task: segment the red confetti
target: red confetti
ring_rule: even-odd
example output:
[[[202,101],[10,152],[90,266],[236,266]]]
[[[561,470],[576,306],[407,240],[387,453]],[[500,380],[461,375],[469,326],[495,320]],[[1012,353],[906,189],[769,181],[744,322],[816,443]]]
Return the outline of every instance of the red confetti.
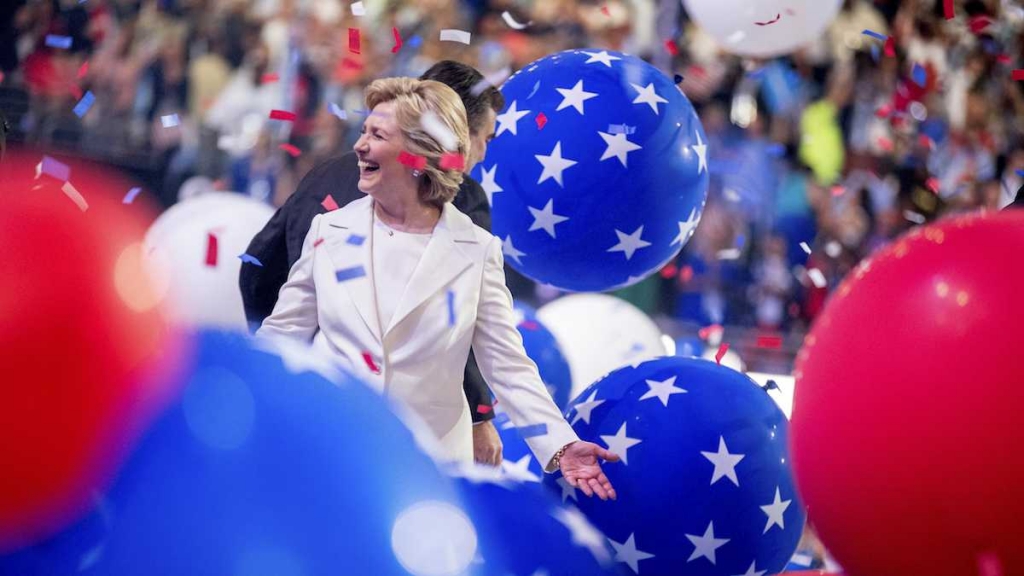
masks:
[[[939,183],[938,179],[934,177],[931,177],[926,180],[926,185],[930,191],[937,195],[939,191]]]
[[[392,31],[395,43],[391,50],[392,53],[395,54],[401,50],[402,46],[402,40],[399,32],[397,27],[393,27]]]
[[[322,244],[325,241],[324,238],[320,238],[314,242],[313,247],[315,248]]]
[[[715,324],[700,329],[698,334],[701,339],[706,340],[714,333],[721,333],[723,329],[722,325]]]
[[[893,142],[889,138],[883,137],[879,137],[877,141],[878,144],[881,149],[886,152],[889,152],[893,150],[894,146]]]
[[[836,197],[840,196],[845,193],[845,188],[840,185],[835,185],[830,188],[831,196]]]
[[[971,18],[969,21],[969,28],[973,34],[978,35],[982,33],[992,22],[989,18],[983,15],[979,15]]]
[[[371,354],[367,351],[362,351],[362,357],[368,368],[375,374],[380,374],[381,370],[376,364]]]
[[[693,268],[688,265],[681,268],[679,272],[678,278],[681,283],[688,283],[694,276]]]
[[[781,14],[777,14],[775,18],[771,20],[767,21],[759,22],[754,22],[756,25],[761,26],[765,26],[773,24],[777,22],[781,19]]]
[[[758,335],[756,341],[756,346],[759,348],[774,349],[780,349],[782,346],[783,340],[781,336],[773,335]]]
[[[999,54],[996,59],[998,63],[1003,64],[1010,64],[1011,62],[1011,58],[1008,54],[1004,53],[1003,54]]]
[[[422,156],[412,154],[404,150],[399,153],[398,161],[404,165],[417,170],[424,170],[426,166],[427,162],[426,158]]]
[[[217,266],[218,254],[218,238],[212,233],[208,233],[208,238],[205,262],[206,266],[211,267]]]
[[[275,109],[270,112],[269,119],[288,121],[293,122],[297,119],[297,115],[293,112],[282,110]]]
[[[266,73],[261,76],[261,84],[269,84],[278,82],[280,78],[278,73]]]
[[[78,70],[76,75],[77,79],[81,79],[85,77],[88,72],[89,66],[89,62],[85,60]]]
[[[934,150],[934,144],[933,140],[924,134],[919,134],[919,145],[930,150]]]
[[[891,114],[893,109],[890,104],[885,104],[877,109],[875,113],[876,117],[881,118],[887,118]]]
[[[346,69],[360,70],[364,67],[361,63],[348,57],[344,57],[342,61],[342,67]]]
[[[954,0],[943,0],[943,6],[944,16],[946,20],[950,20],[954,18]]]
[[[465,161],[463,155],[456,153],[446,153],[442,155],[439,164],[440,168],[447,170],[454,170],[460,172],[464,171],[465,167]]]
[[[535,121],[539,130],[543,129],[547,122],[547,118],[543,112],[539,112],[536,117]]]
[[[895,57],[895,45],[893,37],[888,37],[885,42],[884,47],[884,52],[885,56],[890,57]]]
[[[1011,74],[1012,81],[1024,81],[1024,69],[1014,69]]]
[[[493,409],[493,407],[489,405],[485,404],[479,404],[476,409],[478,414],[486,414],[490,413]]]
[[[679,55],[679,50],[676,42],[672,39],[668,39],[664,41],[664,46],[666,50],[670,55],[675,56]]]
[[[330,194],[328,194],[320,204],[329,212],[336,210],[340,207],[338,205]]]
[[[729,343],[722,343],[719,348],[715,356],[716,363],[720,365],[722,357],[725,355],[729,348]]]
[[[358,28],[348,28],[348,45],[349,51],[355,54],[360,54],[360,32]]]
[[[301,150],[297,147],[289,143],[283,143],[279,145],[279,149],[283,150],[293,157],[297,157],[301,155]]]
[[[661,277],[665,279],[669,279],[673,277],[678,273],[678,269],[675,264],[670,263],[661,269],[660,273]]]
[[[600,10],[606,17],[610,17],[610,13],[608,8],[607,5],[603,5]]]

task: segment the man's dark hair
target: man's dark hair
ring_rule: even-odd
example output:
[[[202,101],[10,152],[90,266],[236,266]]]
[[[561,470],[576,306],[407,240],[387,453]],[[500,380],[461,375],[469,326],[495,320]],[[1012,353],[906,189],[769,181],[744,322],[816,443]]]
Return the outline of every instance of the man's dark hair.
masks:
[[[448,60],[443,60],[430,67],[419,79],[424,80],[432,80],[440,82],[450,87],[459,95],[467,111],[467,118],[470,131],[475,132],[487,109],[492,109],[496,113],[500,113],[505,104],[504,97],[496,87],[488,85],[482,91],[478,86],[484,79],[483,75],[473,67],[459,62]],[[474,94],[474,87],[478,93]]]

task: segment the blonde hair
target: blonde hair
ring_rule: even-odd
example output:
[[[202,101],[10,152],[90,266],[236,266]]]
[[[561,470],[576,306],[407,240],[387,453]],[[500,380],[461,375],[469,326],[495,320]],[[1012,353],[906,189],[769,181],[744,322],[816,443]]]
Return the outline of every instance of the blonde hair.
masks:
[[[405,148],[410,154],[426,157],[427,163],[418,192],[421,201],[440,207],[454,199],[464,176],[460,170],[442,169],[439,165],[442,155],[447,152],[457,153],[465,157],[469,149],[469,131],[465,107],[456,92],[446,85],[436,81],[407,78],[385,78],[373,81],[365,90],[365,102],[367,109],[371,110],[381,103],[393,102],[395,119],[406,141]],[[439,141],[423,127],[421,120],[427,112],[432,113],[453,136],[457,145],[456,150],[446,150]]]

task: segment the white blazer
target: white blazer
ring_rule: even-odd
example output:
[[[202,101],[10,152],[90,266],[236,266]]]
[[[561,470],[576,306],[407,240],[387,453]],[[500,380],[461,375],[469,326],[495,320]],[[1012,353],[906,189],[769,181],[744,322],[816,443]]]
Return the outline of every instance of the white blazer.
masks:
[[[463,392],[464,369],[472,346],[482,375],[515,425],[531,429],[527,444],[545,467],[559,448],[579,438],[559,412],[541,380],[535,363],[526,355],[514,318],[511,295],[505,285],[501,242],[447,203],[388,327],[378,326],[371,255],[373,198],[365,197],[334,211],[314,217],[299,260],[293,266],[271,316],[265,320],[257,336],[287,336],[311,343],[316,351],[343,356],[362,377],[384,395],[401,400],[424,420],[441,443],[442,459],[473,461],[471,409]]]

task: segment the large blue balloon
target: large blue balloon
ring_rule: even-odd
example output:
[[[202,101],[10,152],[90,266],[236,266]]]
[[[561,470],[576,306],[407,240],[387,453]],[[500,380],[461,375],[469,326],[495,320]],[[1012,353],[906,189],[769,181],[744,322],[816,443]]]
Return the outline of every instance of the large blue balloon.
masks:
[[[206,332],[198,337],[196,354],[181,396],[148,431],[90,517],[49,541],[0,560],[0,573],[44,575],[90,574],[118,575],[157,574],[171,575],[306,576],[349,574],[393,575],[458,573],[469,566],[475,554],[475,536],[453,483],[415,445],[411,433],[388,409],[384,401],[363,384],[345,376],[337,386],[316,372],[327,369],[299,352],[285,349],[284,357],[254,349],[246,337]]]
[[[618,574],[605,538],[576,508],[559,506],[546,491],[535,490],[532,485],[511,481],[491,481],[472,472],[468,477],[458,479],[458,485],[469,513],[478,531],[481,564],[475,573],[481,576],[612,576]]]
[[[572,378],[570,368],[553,334],[537,319],[535,310],[516,301],[515,306],[517,313],[517,328],[522,337],[526,353],[537,365],[540,376],[560,410],[564,410],[569,401],[572,384]]]
[[[570,404],[567,414],[580,437],[603,445],[622,457],[621,462],[603,465],[619,496],[617,501],[603,502],[581,496],[557,477],[545,481],[566,500],[572,499],[611,540],[618,559],[640,575],[728,576],[777,573],[783,569],[797,547],[806,515],[798,499],[788,456],[786,418],[770,397],[745,375],[702,359],[667,357],[616,370],[588,388]]]
[[[689,101],[667,76],[638,58],[617,52],[573,49],[544,57],[511,76],[501,89],[508,106],[498,117],[496,135],[474,175],[491,198],[494,234],[501,238],[506,261],[531,279],[572,291],[602,291],[634,284],[671,261],[691,235],[701,215],[708,187],[707,138]]]

